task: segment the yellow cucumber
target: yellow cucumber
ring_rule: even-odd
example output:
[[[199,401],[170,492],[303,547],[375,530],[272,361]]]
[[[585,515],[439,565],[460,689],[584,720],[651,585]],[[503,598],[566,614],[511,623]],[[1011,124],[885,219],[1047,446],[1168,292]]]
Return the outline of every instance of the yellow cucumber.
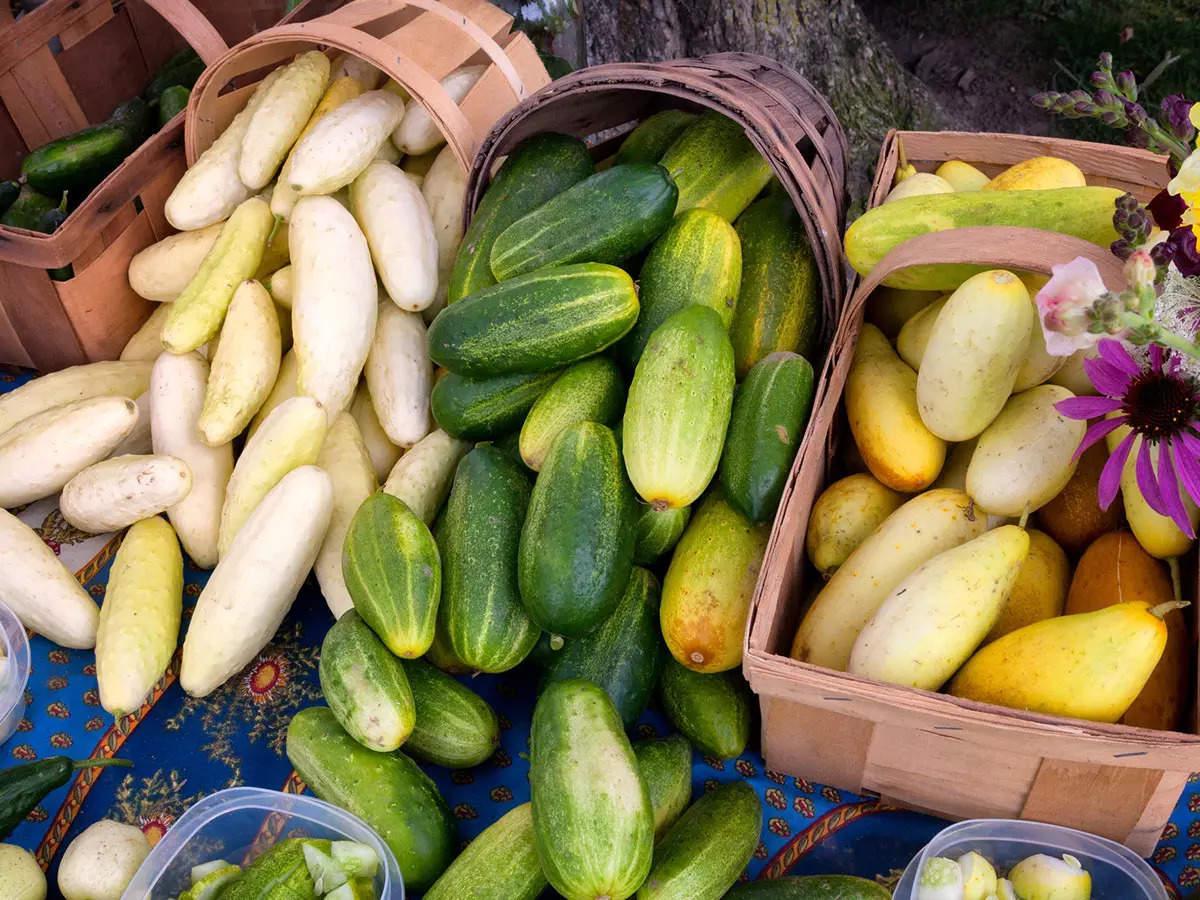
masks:
[[[1008,599],[984,642],[988,643],[1024,626],[1063,614],[1071,579],[1071,565],[1064,550],[1046,532],[1030,529],[1029,534],[1029,552],[1021,567]]]
[[[151,363],[144,361],[104,361],[71,367],[43,375],[12,391],[0,395],[0,435],[25,419],[56,406],[107,395],[115,395],[135,398],[145,393],[150,383]]]
[[[288,309],[292,308],[294,286],[292,265],[288,264],[271,274],[268,283],[268,288],[275,303],[281,307]]]
[[[839,670],[845,670],[858,635],[896,586],[917,568],[940,553],[964,543],[982,534],[986,526],[985,517],[966,494],[958,490],[935,489],[915,497],[900,507],[854,550],[816,597],[801,623],[792,646],[791,656],[799,660]]]
[[[896,338],[896,350],[900,357],[915,371],[919,369],[935,323],[940,313],[950,299],[950,295],[944,295],[916,313],[903,324]]]
[[[185,231],[171,235],[143,249],[130,260],[128,278],[131,288],[144,299],[159,302],[173,301],[188,285],[219,236],[223,223],[219,222],[194,231]]]
[[[858,473],[843,478],[827,487],[814,503],[806,531],[806,548],[810,561],[822,574],[829,576],[839,568],[856,548],[893,512],[904,502],[904,496],[887,487],[868,474]]]
[[[163,351],[161,336],[163,326],[170,311],[169,304],[159,304],[153,311],[149,317],[127,342],[120,355],[121,361],[138,361],[153,362]]]
[[[455,439],[442,430],[438,429],[428,434],[401,457],[388,476],[382,490],[402,500],[427,526],[434,521],[450,489],[454,474],[459,462],[470,448],[469,443]]]
[[[252,437],[269,414],[281,403],[299,394],[297,382],[298,378],[298,363],[294,352],[289,350],[282,358],[277,375],[267,397],[253,416],[247,434],[247,438]]]
[[[116,718],[138,709],[167,669],[177,644],[182,610],[183,562],[178,540],[169,523],[161,517],[156,516],[134,523],[126,533],[112,565],[96,638],[96,671],[101,705]]]
[[[321,591],[334,618],[338,619],[354,605],[344,579],[342,561],[344,541],[352,520],[359,507],[378,487],[373,466],[356,421],[348,411],[339,414],[329,429],[317,459],[317,465],[329,475],[333,488],[333,507],[330,524],[316,559],[314,569]]]
[[[359,386],[350,407],[349,411],[356,421],[373,466],[378,483],[386,480],[404,451],[392,443],[379,420],[365,379]]]
[[[949,160],[941,164],[934,173],[952,185],[955,191],[966,192],[981,190],[990,180],[987,175],[968,163],[958,160]]]
[[[404,102],[388,91],[372,90],[344,102],[325,115],[296,143],[290,160],[288,181],[293,191],[301,195],[329,194],[347,185],[370,164],[377,151],[404,114]]]
[[[985,191],[1021,191],[1079,187],[1086,186],[1086,179],[1083,172],[1074,164],[1067,160],[1050,156],[1040,156],[1031,158],[1015,164],[997,175],[981,188]]]
[[[239,530],[266,494],[286,475],[295,468],[316,463],[328,426],[326,413],[320,404],[308,397],[295,397],[284,402],[269,415],[259,430],[247,443],[238,459],[228,483],[221,515],[219,538],[219,553],[222,558],[230,551]]]
[[[1171,559],[1185,554],[1193,543],[1169,517],[1161,515],[1150,507],[1137,484],[1136,471],[1136,461],[1141,445],[1141,438],[1136,438],[1122,471],[1120,482],[1122,499],[1128,524],[1139,544],[1154,557],[1161,559]],[[1106,441],[1111,454],[1130,432],[1128,427],[1122,426],[1107,434]],[[1200,522],[1200,511],[1185,493],[1182,500],[1194,529]]]
[[[446,142],[438,125],[427,110],[417,102],[410,102],[402,118],[390,138],[396,147],[405,154],[413,156],[430,153]],[[486,70],[487,66],[473,65],[458,68],[441,79],[441,86],[453,103],[460,104]]]
[[[220,235],[192,280],[171,306],[171,310],[163,329],[163,345],[172,353],[181,354],[195,350],[218,333],[236,289],[241,282],[253,276],[259,265],[275,220],[268,205],[262,199],[250,198],[239,205],[222,228]]]
[[[251,190],[260,190],[270,182],[300,134],[322,96],[329,76],[330,62],[323,52],[312,50],[299,55],[283,69],[282,73],[264,93],[243,135],[238,167],[238,178]]]
[[[918,172],[898,183],[886,196],[883,203],[890,203],[908,197],[935,194],[946,194],[954,192],[954,187],[946,180],[935,174],[922,172]]]
[[[280,369],[281,341],[279,320],[270,296],[258,281],[248,280],[241,283],[236,290],[222,329],[222,336],[212,360],[205,398],[198,425],[203,441],[214,447],[227,443],[244,430],[271,392]]]
[[[865,306],[865,320],[879,328],[890,340],[896,340],[904,325],[920,311],[942,297],[938,292],[908,290],[880,287],[874,291],[868,299]]]
[[[192,476],[189,466],[179,458],[163,455],[127,454],[106,459],[83,470],[64,485],[59,501],[60,511],[67,522],[79,530],[93,534],[117,531],[172,507],[189,494],[192,486]]]
[[[1046,350],[1045,336],[1036,307],[1036,296],[1049,280],[1047,275],[1028,273],[1019,273],[1019,277],[1028,291],[1034,314],[1034,326],[1031,331],[1029,343],[1014,383],[1013,392],[1018,393],[1045,382],[1061,369],[1066,361],[1066,357],[1052,355]]]

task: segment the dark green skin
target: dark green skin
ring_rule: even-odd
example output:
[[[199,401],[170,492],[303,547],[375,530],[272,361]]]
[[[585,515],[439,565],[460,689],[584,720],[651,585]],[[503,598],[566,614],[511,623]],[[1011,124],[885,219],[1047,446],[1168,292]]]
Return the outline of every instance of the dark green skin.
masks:
[[[0,216],[2,216],[16,200],[20,194],[21,186],[19,182],[12,180],[0,182]]]
[[[658,510],[647,504],[639,504],[635,527],[635,543],[634,558],[636,563],[643,565],[650,565],[672,550],[682,535],[691,517],[691,506]]]
[[[740,756],[745,750],[749,737],[753,698],[745,681],[738,670],[714,674],[701,674],[688,669],[668,655],[660,679],[660,691],[663,708],[670,720],[698,751],[706,755],[723,759]]]
[[[221,889],[219,896],[222,900],[258,900],[267,896],[275,900],[310,900],[316,895],[313,877],[309,874],[303,851],[304,844],[310,844],[328,855],[331,842],[327,840],[304,838],[291,838],[282,840],[260,856],[234,880]]]
[[[109,118],[110,123],[121,125],[129,130],[134,146],[141,143],[149,134],[152,129],[153,115],[149,105],[139,97],[135,97],[120,104],[114,109]]]
[[[674,216],[678,192],[667,170],[656,164],[632,163],[615,166],[584,179],[516,221],[502,232],[493,243],[490,261],[493,276],[500,281],[545,267],[586,261],[616,264],[640,252],[666,230]]]
[[[159,98],[169,88],[175,86],[192,87],[204,69],[204,62],[190,48],[173,56],[153,78],[143,92],[143,96],[148,102]]]
[[[638,892],[639,900],[718,900],[734,883],[750,861],[757,846],[762,824],[762,804],[754,788],[744,780],[724,784],[699,798],[671,828],[656,848],[653,868]]]
[[[639,304],[633,280],[626,272],[611,265],[591,262],[549,267],[483,289],[443,310],[429,327],[428,342],[431,359],[451,372],[476,377],[549,371],[603,351],[627,333],[637,319]]]
[[[520,540],[518,571],[521,596],[530,618],[542,628],[554,634],[579,638],[590,633],[615,611],[632,572],[634,502],[625,479],[615,440],[609,428],[594,422],[581,422],[567,428],[557,437],[536,480]]]
[[[190,88],[180,85],[174,85],[163,91],[159,98],[158,117],[158,123],[160,128],[165,125],[186,108],[190,97]]]
[[[588,636],[568,641],[554,656],[544,674],[544,684],[575,678],[585,678],[600,686],[608,693],[626,728],[630,728],[646,708],[657,682],[663,650],[658,621],[660,586],[655,576],[646,569],[635,567],[630,575],[626,589],[614,612]]]
[[[514,149],[494,177],[465,231],[450,277],[447,302],[451,304],[495,282],[490,267],[491,246],[499,234],[515,221],[594,172],[594,165],[586,145],[576,138],[554,133],[545,133],[528,138]]]
[[[661,739],[651,739],[635,742],[633,746],[642,778],[647,787],[654,813],[656,843],[660,841],[690,803],[692,786],[692,751],[687,739],[677,734]]]
[[[744,883],[736,886],[725,895],[725,900],[891,900],[891,892],[873,881],[848,875],[820,875],[816,876],[792,876]]]
[[[694,113],[678,109],[666,109],[653,114],[644,119],[629,134],[621,144],[616,154],[616,164],[636,163],[657,163],[668,148],[676,139],[698,116]]]
[[[138,97],[118,107],[107,122],[86,128],[43,145],[27,155],[22,163],[21,172],[32,189],[57,198],[65,191],[79,199],[112,172],[144,138],[148,128],[149,113],[145,103]]]
[[[753,367],[735,393],[730,421],[719,469],[719,478],[730,503],[753,522],[762,523],[773,519],[811,411],[814,387],[813,369],[807,360],[797,354],[781,351],[767,356]]]
[[[19,195],[0,218],[0,225],[16,228],[39,231],[47,216],[57,209],[56,201],[26,185],[20,190]]]
[[[531,373],[478,378],[450,373],[439,379],[431,392],[431,410],[438,425],[450,435],[463,440],[484,440],[504,436],[518,428],[532,405],[550,386],[558,376],[558,372]]]
[[[474,767],[491,757],[499,743],[499,724],[495,713],[487,703],[460,681],[422,660],[402,660],[416,706],[416,722],[412,733],[404,745],[404,750],[427,762],[454,769]]]
[[[77,770],[111,766],[130,767],[133,763],[122,759],[93,759],[76,761],[64,756],[54,756],[32,762],[10,767],[0,772],[0,840],[5,839],[48,793],[66,784]]]
[[[506,672],[524,660],[535,644],[541,630],[531,621],[522,604],[518,585],[517,564],[520,535],[531,493],[531,483],[523,466],[496,448],[484,446],[470,451],[458,465],[447,505],[437,531],[444,575],[438,627],[446,636],[454,656],[473,669],[489,673]]]
[[[419,892],[432,884],[450,862],[456,850],[454,819],[433,781],[408,757],[401,752],[377,753],[362,746],[342,730],[327,707],[312,707],[295,714],[288,728],[286,746],[289,761],[318,798],[326,800],[362,818],[392,850],[404,874],[405,886]]]

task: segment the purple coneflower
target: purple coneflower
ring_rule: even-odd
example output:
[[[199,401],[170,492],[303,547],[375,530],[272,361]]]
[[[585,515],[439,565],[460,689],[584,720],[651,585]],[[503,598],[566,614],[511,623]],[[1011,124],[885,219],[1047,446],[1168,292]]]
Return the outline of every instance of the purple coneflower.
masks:
[[[1161,515],[1170,517],[1190,539],[1196,536],[1185,506],[1185,496],[1200,504],[1200,394],[1196,379],[1180,369],[1179,358],[1156,343],[1148,346],[1148,366],[1138,363],[1119,340],[1105,339],[1098,344],[1099,357],[1084,361],[1084,368],[1100,396],[1080,396],[1061,401],[1056,408],[1066,417],[1083,420],[1098,419],[1089,426],[1075,457],[1122,425],[1131,429],[1109,456],[1099,480],[1099,501],[1106,510],[1117,496],[1122,470],[1131,453],[1136,453],[1135,471],[1138,486],[1148,505]]]

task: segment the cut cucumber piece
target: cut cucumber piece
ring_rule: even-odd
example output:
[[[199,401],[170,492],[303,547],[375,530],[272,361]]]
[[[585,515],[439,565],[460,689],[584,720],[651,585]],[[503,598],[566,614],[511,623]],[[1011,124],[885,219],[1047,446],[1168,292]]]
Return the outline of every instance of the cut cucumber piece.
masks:
[[[327,894],[345,884],[349,880],[346,871],[332,857],[313,845],[305,843],[303,847],[303,854],[308,871],[313,880],[315,893],[319,896]]]
[[[370,845],[351,841],[334,841],[331,846],[331,854],[334,861],[339,864],[350,878],[362,878],[373,879],[378,868],[379,860],[376,851]]]
[[[179,900],[215,900],[223,888],[242,875],[240,867],[222,860],[217,860],[195,867],[191,870],[192,884],[191,888],[180,895]]]
[[[372,881],[365,878],[355,878],[339,887],[325,896],[324,900],[377,900]]]
[[[217,871],[232,866],[227,861],[218,859],[192,867],[190,874],[190,882],[192,886],[196,886],[198,882],[207,876]]]

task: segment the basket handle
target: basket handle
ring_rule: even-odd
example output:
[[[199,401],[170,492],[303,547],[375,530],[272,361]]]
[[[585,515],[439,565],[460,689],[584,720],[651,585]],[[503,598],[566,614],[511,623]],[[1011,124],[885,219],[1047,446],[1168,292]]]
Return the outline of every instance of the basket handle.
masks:
[[[855,317],[870,295],[890,274],[915,265],[944,264],[974,264],[1050,274],[1052,266],[1081,256],[1095,263],[1106,286],[1119,291],[1125,284],[1123,265],[1108,249],[1074,236],[1034,228],[1003,226],[972,226],[918,235],[896,246],[859,282],[847,308],[847,318]]]
[[[176,30],[197,53],[206,65],[210,65],[230,48],[218,31],[197,7],[187,0],[145,0],[146,4],[152,8]]]

